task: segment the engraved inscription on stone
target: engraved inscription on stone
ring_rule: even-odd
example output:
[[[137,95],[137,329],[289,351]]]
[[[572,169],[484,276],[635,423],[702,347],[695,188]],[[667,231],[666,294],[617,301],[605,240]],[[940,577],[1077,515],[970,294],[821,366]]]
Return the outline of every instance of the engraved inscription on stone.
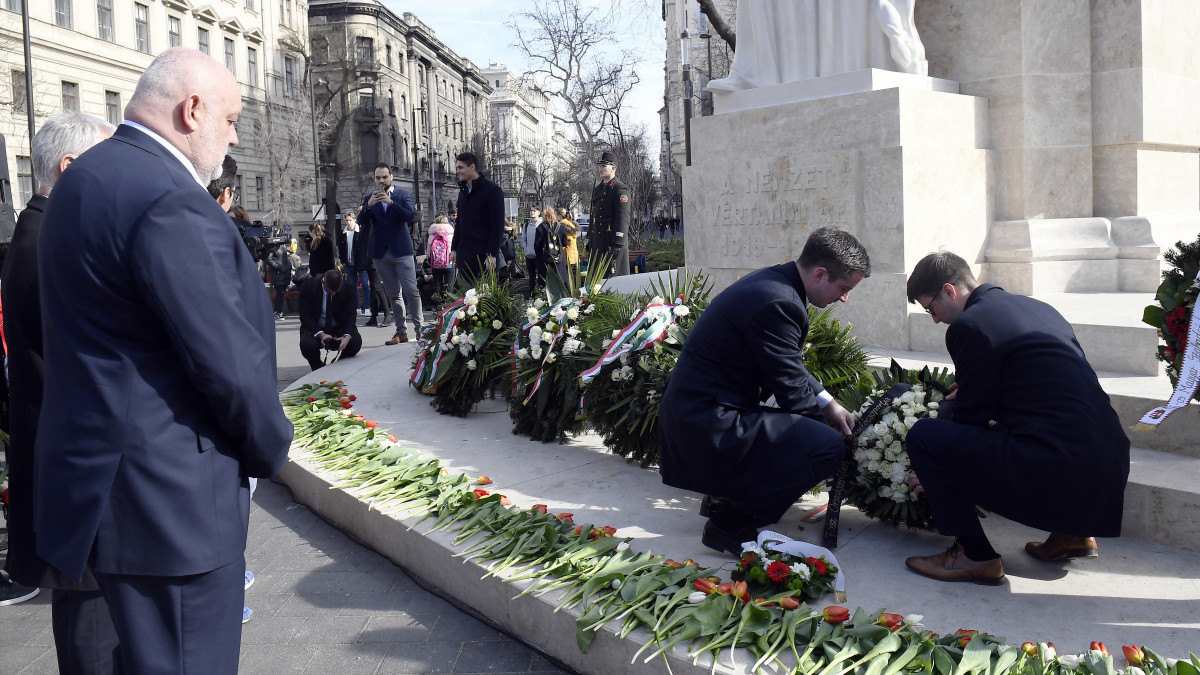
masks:
[[[711,267],[740,267],[752,269],[797,258],[809,233],[818,228],[831,225],[856,232],[859,222],[859,167],[857,151],[834,151],[748,160],[728,165],[693,166],[690,199],[696,208],[688,210],[694,220],[689,223],[689,248],[697,238],[695,264]]]

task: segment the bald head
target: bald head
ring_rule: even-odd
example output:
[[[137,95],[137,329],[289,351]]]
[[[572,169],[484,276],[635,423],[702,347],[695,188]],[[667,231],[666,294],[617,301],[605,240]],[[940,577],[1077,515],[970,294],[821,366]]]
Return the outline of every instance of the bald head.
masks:
[[[221,164],[228,147],[237,145],[235,124],[241,111],[240,92],[235,78],[224,66],[209,56],[193,49],[177,47],[165,51],[156,58],[143,74],[125,111],[125,117],[154,131],[182,152],[192,163],[201,180],[206,183],[219,175]]]

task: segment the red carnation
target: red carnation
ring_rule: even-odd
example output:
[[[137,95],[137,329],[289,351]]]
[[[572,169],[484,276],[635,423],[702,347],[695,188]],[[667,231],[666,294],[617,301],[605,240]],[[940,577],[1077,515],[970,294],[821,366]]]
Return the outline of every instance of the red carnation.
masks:
[[[740,564],[744,568],[748,568],[752,566],[757,562],[758,556],[757,554],[752,552],[743,557]]]
[[[822,576],[827,574],[827,568],[826,564],[821,558],[810,557],[805,560],[817,573],[817,574]]]
[[[780,583],[785,582],[791,571],[787,564],[780,561],[774,561],[766,569],[767,577],[775,582]]]

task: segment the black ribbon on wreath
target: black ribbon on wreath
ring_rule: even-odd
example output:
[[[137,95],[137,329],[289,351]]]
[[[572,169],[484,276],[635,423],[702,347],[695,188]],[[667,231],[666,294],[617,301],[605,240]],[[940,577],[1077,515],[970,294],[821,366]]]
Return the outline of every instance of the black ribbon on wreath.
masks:
[[[888,369],[891,381],[896,382],[858,418],[852,433],[844,442],[844,460],[834,475],[829,495],[823,534],[823,546],[832,550],[837,548],[840,519],[840,508],[844,500],[850,481],[854,478],[856,467],[853,454],[860,435],[863,430],[879,422],[893,401],[911,389],[914,384],[909,381],[914,380],[939,391],[944,395],[948,395],[950,391],[934,378],[927,367],[915,374],[905,370],[893,359]]]

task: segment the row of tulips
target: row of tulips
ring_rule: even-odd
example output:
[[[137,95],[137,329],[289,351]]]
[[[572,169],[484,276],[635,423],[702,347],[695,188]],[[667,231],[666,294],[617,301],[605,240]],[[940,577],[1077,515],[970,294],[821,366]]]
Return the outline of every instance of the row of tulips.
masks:
[[[1165,659],[1146,647],[1123,647],[1128,667],[1123,671],[1102,643],[1078,655],[1059,655],[1051,643],[1026,643],[1020,648],[1007,646],[1004,639],[966,629],[944,636],[921,629],[921,616],[831,606],[816,611],[790,592],[754,598],[746,581],[722,582],[717,569],[703,569],[694,561],[677,562],[649,552],[637,552],[611,527],[575,523],[572,513],[552,513],[542,504],[520,509],[503,495],[483,488],[491,479],[450,473],[437,462],[403,446],[375,422],[353,412],[356,397],[339,381],[297,387],[284,394],[285,409],[295,426],[294,450],[337,477],[336,487],[349,490],[378,510],[428,523],[428,531],[455,532],[456,556],[472,560],[506,581],[528,583],[520,595],[559,594],[555,611],[578,607],[577,643],[586,653],[598,629],[609,624],[621,638],[640,628],[650,637],[635,656],[649,662],[682,645],[696,664],[706,657],[754,672],[764,670],[811,675],[898,675],[923,671],[932,675],[1065,675],[1072,672],[1088,675],[1200,675],[1200,658]]]

